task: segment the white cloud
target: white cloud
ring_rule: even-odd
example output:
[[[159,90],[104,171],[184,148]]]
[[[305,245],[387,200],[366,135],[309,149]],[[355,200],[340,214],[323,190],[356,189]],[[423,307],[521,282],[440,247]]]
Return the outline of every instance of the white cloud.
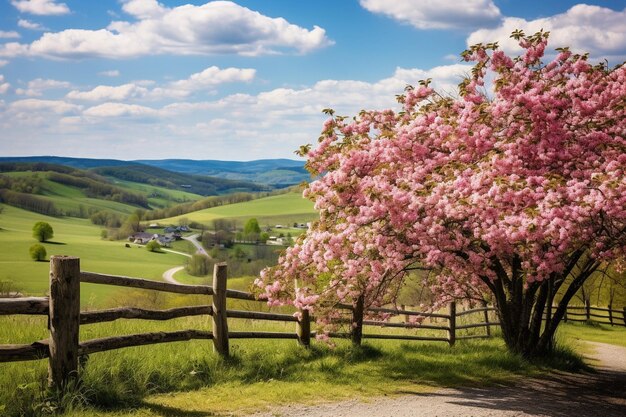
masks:
[[[492,0],[392,0],[360,0],[361,6],[373,13],[383,14],[402,22],[408,23],[419,29],[442,29],[475,28],[485,26],[494,26],[501,18],[500,11]]]
[[[120,76],[120,71],[118,70],[106,70],[108,71],[103,71],[98,73],[98,75],[109,77],[116,77]]]
[[[3,67],[9,63],[9,61],[7,60],[0,60],[0,68]]]
[[[123,11],[131,15],[140,19],[158,18],[159,17],[166,13],[167,9],[162,5],[155,0],[126,0],[122,7]]]
[[[104,85],[98,86],[89,91],[82,91],[74,90],[68,93],[66,97],[69,99],[77,100],[96,101],[122,101],[132,99],[143,98],[148,94],[149,90],[145,88],[132,83],[115,86],[106,86]]]
[[[331,107],[340,115],[354,115],[363,109],[398,108],[394,95],[402,93],[407,84],[416,85],[419,80],[433,78],[433,87],[443,92],[453,92],[463,76],[469,75],[471,66],[459,64],[435,67],[429,70],[397,68],[392,76],[373,83],[353,80],[322,80],[307,88],[294,89],[290,88],[279,88],[254,95],[244,94],[234,94],[215,101],[173,103],[162,108],[160,113],[164,116],[176,116],[201,112],[223,112],[229,115],[225,118],[233,120],[243,116],[251,119],[250,128],[256,125],[279,123],[284,123],[285,117],[319,119],[323,108]]]
[[[9,107],[9,111],[16,112],[42,112],[51,113],[59,115],[78,112],[83,108],[80,106],[65,102],[61,100],[24,99],[10,103]]]
[[[68,6],[64,3],[56,3],[55,0],[12,0],[11,4],[23,13],[28,13],[38,15],[62,15],[70,13]]]
[[[66,89],[71,87],[71,84],[68,82],[49,79],[44,79],[38,78],[31,81],[29,81],[26,89],[16,89],[16,93],[19,95],[25,95],[31,97],[35,97],[42,96],[44,91],[48,90],[59,89]]]
[[[193,74],[186,79],[175,81],[161,87],[147,88],[152,86],[155,82],[148,80],[138,81],[117,86],[100,85],[88,91],[81,91],[75,90],[68,93],[66,98],[74,100],[99,101],[123,101],[144,99],[157,100],[165,98],[176,98],[180,99],[188,96],[195,92],[211,89],[220,84],[232,82],[247,82],[253,80],[257,70],[251,69],[229,68],[221,69],[215,66],[211,66],[201,72]]]
[[[0,94],[4,94],[8,91],[10,87],[10,83],[6,82],[5,83],[4,77],[5,76],[0,74]]]
[[[595,58],[615,58],[621,61],[626,55],[626,9],[619,11],[615,11],[608,8],[583,4],[579,4],[562,13],[549,17],[527,21],[526,19],[511,17],[505,18],[500,26],[494,29],[481,29],[474,32],[467,38],[467,44],[472,45],[480,42],[484,43],[497,41],[502,49],[510,53],[519,53],[521,49],[516,41],[510,38],[511,33],[517,29],[521,29],[527,34],[532,34],[542,29],[550,32],[549,45],[551,49],[564,46],[570,46],[576,52],[589,52]]]
[[[40,24],[35,22],[32,22],[28,20],[24,19],[19,19],[18,22],[18,26],[26,29],[33,30],[37,30],[41,31],[46,30],[46,28]]]
[[[89,108],[83,112],[83,115],[89,117],[103,118],[134,117],[149,117],[157,115],[158,111],[148,107],[138,105],[121,103],[106,103]]]
[[[256,73],[256,69],[243,69],[230,67],[230,68],[221,69],[216,66],[211,66],[201,72],[192,74],[189,78],[173,82],[170,84],[170,88],[190,91],[209,88],[220,84],[232,82],[248,82],[254,79]]]
[[[0,38],[9,39],[21,38],[18,32],[14,31],[4,31],[0,30]]]
[[[114,21],[105,29],[94,30],[70,29],[55,33],[46,33],[30,44],[9,43],[0,47],[0,56],[30,55],[57,58],[103,57],[110,58],[128,58],[147,55],[193,55],[232,54],[250,56],[281,53],[287,51],[306,53],[333,43],[326,37],[325,30],[317,26],[310,30],[292,24],[281,18],[272,18],[228,1],[214,1],[198,6],[188,4],[172,8],[165,8],[154,1],[142,0],[133,0],[124,2],[123,9],[139,20],[133,22],[125,21]]]

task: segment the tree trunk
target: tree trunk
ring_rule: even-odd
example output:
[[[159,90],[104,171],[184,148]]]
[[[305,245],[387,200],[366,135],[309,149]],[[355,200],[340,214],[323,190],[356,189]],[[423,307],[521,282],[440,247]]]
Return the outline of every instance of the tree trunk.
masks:
[[[528,358],[544,356],[550,353],[554,346],[553,342],[555,333],[559,323],[564,317],[567,306],[573,297],[595,270],[599,267],[600,263],[591,258],[586,259],[578,265],[579,256],[571,260],[565,271],[568,276],[577,265],[577,272],[572,275],[559,303],[553,308],[554,296],[565,280],[563,276],[554,274],[544,281],[530,283],[523,287],[525,279],[522,274],[513,274],[511,278],[501,269],[494,268],[500,278],[486,283],[495,296],[497,311],[505,344],[510,351]],[[546,316],[544,323],[544,311]]]

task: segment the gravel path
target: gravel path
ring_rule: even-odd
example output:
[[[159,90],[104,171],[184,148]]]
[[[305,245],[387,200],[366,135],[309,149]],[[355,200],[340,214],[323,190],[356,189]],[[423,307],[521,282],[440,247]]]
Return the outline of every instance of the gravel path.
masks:
[[[175,284],[182,284],[176,280],[175,281],[174,275],[179,271],[185,268],[184,266],[177,266],[179,267],[175,267],[168,270],[163,273],[163,279],[167,282]]]
[[[429,393],[406,395],[390,398],[379,398],[366,402],[355,400],[311,406],[291,406],[278,408],[269,412],[249,415],[256,417],[399,417],[432,416],[445,417],[449,416],[462,417],[593,417],[626,417],[626,348],[600,343],[590,343],[596,352],[587,356],[599,372],[591,374],[554,373],[547,378],[525,380],[513,387],[476,387],[453,389],[445,389]]]

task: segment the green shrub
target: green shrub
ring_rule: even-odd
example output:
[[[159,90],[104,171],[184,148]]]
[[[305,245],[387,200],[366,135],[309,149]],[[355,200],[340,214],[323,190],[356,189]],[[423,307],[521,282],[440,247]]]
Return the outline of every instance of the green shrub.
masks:
[[[36,261],[44,261],[46,257],[47,253],[45,248],[43,245],[39,244],[33,244],[30,248],[29,250],[31,258]]]
[[[37,222],[33,227],[33,237],[37,239],[40,242],[44,242],[52,238],[54,234],[53,230],[49,223],[45,222]]]
[[[161,246],[156,240],[152,240],[146,244],[146,249],[151,252],[160,252]]]

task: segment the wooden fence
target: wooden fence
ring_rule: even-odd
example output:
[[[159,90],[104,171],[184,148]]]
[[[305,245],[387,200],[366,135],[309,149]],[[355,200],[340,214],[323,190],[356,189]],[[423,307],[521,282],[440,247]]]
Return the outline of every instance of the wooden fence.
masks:
[[[598,307],[592,307],[589,303],[585,303],[585,306],[569,306],[562,321],[582,322],[604,324],[613,326],[616,325],[622,325],[626,326],[626,306],[621,310],[614,309],[610,304],[608,308]]]
[[[36,360],[49,358],[49,384],[60,388],[77,375],[79,356],[126,347],[198,339],[212,340],[215,352],[225,357],[229,356],[229,339],[294,339],[307,348],[315,332],[311,331],[310,323],[313,319],[307,310],[300,311],[300,320],[290,314],[256,311],[228,310],[227,299],[258,301],[253,294],[227,288],[227,267],[225,263],[215,265],[212,286],[202,285],[182,285],[128,277],[99,274],[81,271],[79,258],[61,256],[52,256],[50,262],[50,282],[49,297],[32,297],[0,299],[0,315],[46,315],[49,319],[49,338],[29,344],[0,345],[0,362]],[[344,322],[350,325],[351,332],[329,334],[329,336],[350,338],[354,344],[360,344],[362,338],[445,342],[454,345],[456,340],[490,337],[490,327],[500,325],[496,320],[489,321],[489,313],[496,310],[485,304],[480,308],[457,312],[455,303],[450,304],[448,314],[416,312],[404,309],[374,308],[365,310],[362,297],[354,306],[340,305],[336,308],[345,309],[349,316]],[[211,296],[211,304],[180,307],[163,310],[152,310],[130,307],[124,307],[95,311],[80,311],[80,282],[128,287],[173,293]],[[166,320],[188,316],[212,316],[212,331],[189,329],[176,331],[135,334],[79,341],[79,326],[124,319]],[[228,329],[228,318],[278,321],[295,323],[295,332],[235,332]],[[410,334],[363,333],[364,326],[411,329],[427,329],[442,332],[439,337]],[[404,322],[364,320],[364,313],[404,315]],[[473,314],[481,316],[481,322],[460,323],[459,319]],[[459,331],[476,328],[486,328],[485,334],[463,335]],[[410,323],[411,315],[438,321],[429,323]],[[587,309],[589,317],[593,317],[592,309]],[[626,325],[626,308],[623,319]]]

